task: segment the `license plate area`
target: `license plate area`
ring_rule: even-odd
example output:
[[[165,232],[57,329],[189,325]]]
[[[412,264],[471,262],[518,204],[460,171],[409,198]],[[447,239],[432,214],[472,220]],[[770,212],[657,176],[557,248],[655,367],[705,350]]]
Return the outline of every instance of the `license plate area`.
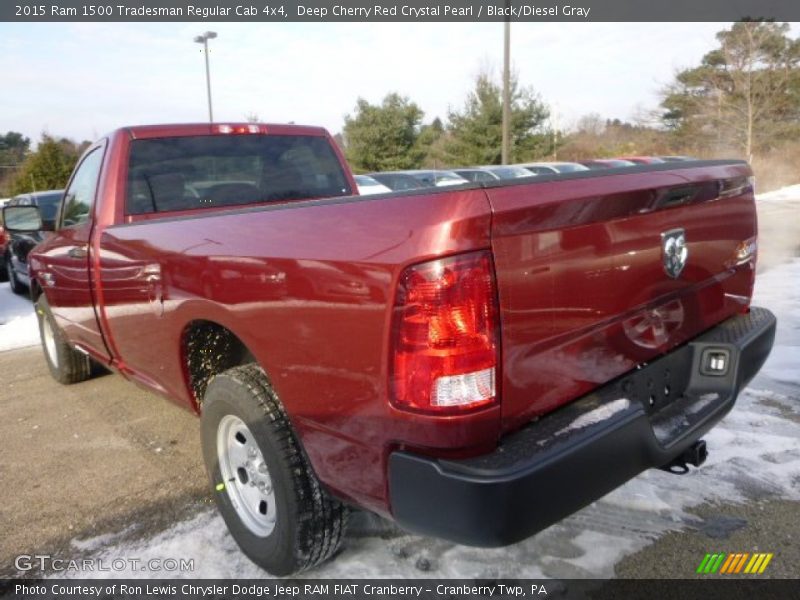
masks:
[[[626,397],[631,401],[638,401],[649,416],[659,412],[685,395],[687,387],[691,379],[691,372],[693,364],[693,349],[688,344],[648,364],[641,365],[622,379],[621,388]]]

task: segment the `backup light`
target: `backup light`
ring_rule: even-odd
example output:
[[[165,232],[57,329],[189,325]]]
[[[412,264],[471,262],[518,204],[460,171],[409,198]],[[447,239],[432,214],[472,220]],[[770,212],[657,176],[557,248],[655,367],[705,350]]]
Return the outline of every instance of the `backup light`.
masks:
[[[396,406],[415,411],[452,414],[487,406],[497,402],[496,374],[499,339],[494,272],[489,252],[482,251],[437,260],[407,268],[400,277],[395,303],[392,327],[392,349],[390,381],[392,401]]]

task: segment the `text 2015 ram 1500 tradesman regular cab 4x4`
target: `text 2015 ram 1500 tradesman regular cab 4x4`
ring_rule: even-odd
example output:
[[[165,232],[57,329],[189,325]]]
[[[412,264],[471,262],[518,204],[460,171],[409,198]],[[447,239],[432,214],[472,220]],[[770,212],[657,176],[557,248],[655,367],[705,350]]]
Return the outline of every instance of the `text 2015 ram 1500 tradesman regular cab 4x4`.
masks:
[[[88,148],[67,186],[57,231],[31,253],[32,284],[46,360],[55,379],[70,384],[87,378],[92,359],[200,414],[204,458],[220,511],[238,544],[251,559],[274,574],[287,574],[315,565],[336,552],[350,505],[375,512],[409,529],[466,544],[495,547],[520,540],[572,513],[651,466],[679,470],[706,458],[701,437],[731,409],[738,393],[760,368],[772,347],[776,320],[767,310],[751,307],[757,236],[751,169],[741,161],[717,161],[641,166],[358,197],[352,175],[332,139],[323,129],[280,125],[206,124],[123,128]],[[7,226],[19,230],[39,226],[35,206],[5,212]]]

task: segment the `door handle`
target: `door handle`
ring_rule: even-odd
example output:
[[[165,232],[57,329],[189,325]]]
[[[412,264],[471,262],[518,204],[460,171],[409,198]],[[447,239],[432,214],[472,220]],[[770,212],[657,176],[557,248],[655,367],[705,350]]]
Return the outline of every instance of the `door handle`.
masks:
[[[150,263],[143,267],[140,273],[140,277],[146,282],[153,284],[159,283],[161,280],[161,268],[159,263]]]
[[[76,246],[69,249],[67,254],[70,258],[81,259],[86,258],[88,255],[87,246]]]

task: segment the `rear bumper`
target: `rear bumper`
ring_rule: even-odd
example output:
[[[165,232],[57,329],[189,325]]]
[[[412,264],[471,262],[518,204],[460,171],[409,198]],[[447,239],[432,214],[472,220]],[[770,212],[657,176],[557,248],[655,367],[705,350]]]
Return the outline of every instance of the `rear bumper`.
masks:
[[[727,320],[689,343],[504,438],[494,452],[464,460],[433,459],[399,451],[389,456],[389,491],[394,520],[407,529],[468,545],[501,546],[520,541],[582,508],[647,469],[668,464],[701,437],[731,409],[738,394],[763,365],[774,343],[776,318],[766,309],[753,308],[750,313]],[[723,353],[729,365],[724,375],[705,374],[709,352]]]

